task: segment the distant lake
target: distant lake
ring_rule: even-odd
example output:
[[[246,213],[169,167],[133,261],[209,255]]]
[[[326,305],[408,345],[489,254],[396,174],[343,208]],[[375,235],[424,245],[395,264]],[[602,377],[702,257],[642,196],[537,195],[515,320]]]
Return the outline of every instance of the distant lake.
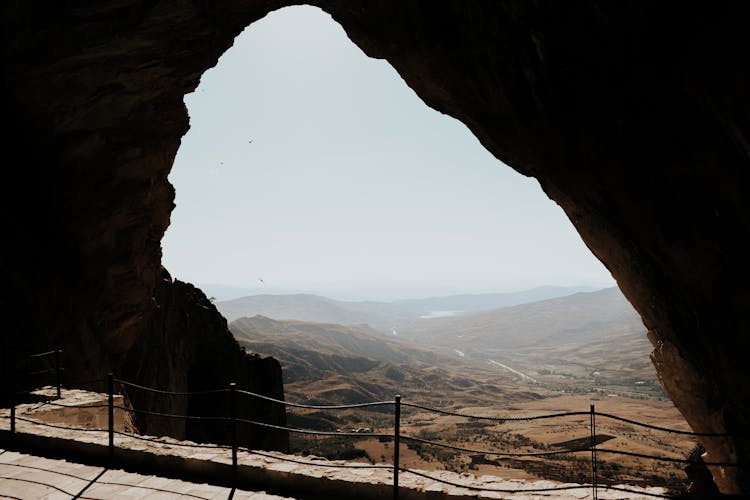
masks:
[[[425,315],[420,316],[421,319],[430,319],[446,317],[454,316],[464,311],[450,311],[444,310],[446,311],[430,311]]]

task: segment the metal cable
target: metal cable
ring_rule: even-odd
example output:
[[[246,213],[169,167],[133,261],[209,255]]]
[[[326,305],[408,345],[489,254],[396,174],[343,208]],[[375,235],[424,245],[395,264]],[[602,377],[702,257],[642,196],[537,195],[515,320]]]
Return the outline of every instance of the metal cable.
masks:
[[[52,372],[56,371],[55,370],[54,368],[49,368],[51,369],[47,369],[38,371],[29,372],[26,374],[32,376],[36,375],[40,375]]]
[[[210,394],[215,394],[219,393],[228,392],[230,389],[218,389],[201,391],[183,392],[179,392],[162,390],[140,385],[130,382],[125,381],[120,379],[114,379],[114,381],[126,386],[132,387],[156,393],[168,395],[183,396],[188,396]]]
[[[85,402],[80,405],[68,405],[57,403],[50,401],[41,402],[41,406],[49,405],[51,406],[67,408],[76,408],[80,409],[95,408],[101,408],[108,407],[108,404],[104,403],[105,404],[87,405]]]
[[[396,401],[382,401],[376,402],[345,405],[308,405],[283,401],[263,395],[244,390],[238,390],[235,392],[245,395],[247,395],[288,406],[300,408],[328,410],[332,410],[356,408],[390,405],[394,405]]]
[[[568,412],[526,417],[495,417],[481,416],[443,410],[406,402],[402,402],[401,407],[405,406],[424,410],[451,416],[455,416],[480,420],[486,420],[502,422],[509,421],[529,421],[534,420],[555,418],[569,416],[579,416],[590,415],[590,412]]]
[[[38,403],[32,403],[28,404],[28,407],[17,413],[19,413],[23,415],[33,415],[35,411],[39,409],[44,407],[46,404],[46,402],[40,402]],[[17,410],[21,410],[21,408],[17,408]]]
[[[179,418],[187,420],[196,420],[229,421],[232,419],[228,417],[212,416],[192,416],[186,415],[170,414],[141,410],[115,405],[112,407],[114,408],[134,413],[146,415],[171,418]],[[102,406],[108,406],[107,404]]]
[[[384,437],[393,438],[393,434],[369,433],[351,433],[327,431],[319,431],[293,428],[248,420],[244,419],[236,419],[237,423],[242,423],[280,430],[285,430],[291,432],[303,434],[333,436],[358,437],[366,438],[369,437]]]
[[[701,460],[681,459],[677,458],[657,456],[619,450],[596,447],[596,451],[600,452],[623,455],[641,458],[652,459],[662,461],[689,464],[703,464],[709,466],[738,467],[739,463],[721,462],[705,462]]]
[[[607,413],[594,412],[596,415],[631,424],[647,428],[672,433],[686,435],[708,437],[725,437],[736,436],[728,433],[711,433],[687,431],[672,429],[644,423]]]
[[[58,351],[57,350],[53,350],[45,352],[28,355],[29,358],[36,358],[50,355],[54,354]],[[62,350],[60,350],[60,353],[62,353]]]
[[[297,463],[303,465],[317,466],[321,467],[338,468],[361,469],[382,469],[393,470],[393,467],[388,465],[366,464],[359,465],[347,464],[336,464],[311,462],[281,457],[243,447],[238,447],[239,450],[248,452],[248,453],[274,459],[279,461]]]
[[[544,452],[500,452],[485,450],[476,450],[404,435],[403,439],[428,445],[469,453],[477,453],[498,456],[519,457],[550,456],[591,450],[590,447]],[[511,421],[528,421],[573,416],[589,416],[592,412],[567,412],[527,417],[490,417],[454,412],[405,402],[401,405],[445,415],[481,420],[500,422]],[[235,422],[308,435],[335,436],[366,438],[393,438],[392,434],[320,431],[292,428],[237,418]],[[243,390],[237,392],[287,406],[311,409],[332,410],[394,405],[395,401],[385,401],[345,405],[308,405],[288,402]],[[597,452],[616,454],[668,462],[689,464],[700,463],[711,466],[736,467],[740,464],[727,462],[707,462],[669,457],[665,457],[598,447]],[[706,433],[678,430],[652,425],[606,413],[594,412],[599,416],[651,429],[685,435],[711,437],[727,437],[733,435],[726,433]],[[121,410],[153,416],[191,420],[232,421],[229,417],[199,416],[192,416],[160,413],[115,406]],[[156,389],[117,379],[115,380],[123,385],[162,394],[184,396],[229,392],[229,389],[220,389],[190,392],[175,392]],[[226,446],[172,443],[116,431],[117,434],[170,446],[180,446],[219,449],[230,449]],[[17,416],[17,420],[37,425],[59,429],[89,432],[106,432],[106,430],[55,425]],[[67,408],[82,406],[45,402],[48,405]],[[107,404],[84,406],[84,408],[107,408]],[[103,378],[79,383],[102,383]],[[50,369],[32,373],[37,374],[49,373],[55,370]],[[51,351],[47,353],[41,353],[35,357],[53,354],[57,351]],[[11,418],[0,414],[0,418]],[[420,475],[407,469],[402,470]],[[309,465],[323,465],[310,463]]]
[[[15,418],[16,420],[28,422],[37,425],[54,428],[66,430],[70,430],[90,432],[107,432],[107,429],[98,429],[84,428],[68,426],[63,426],[46,423],[41,422],[36,420],[29,419],[22,417],[16,416]]]
[[[404,435],[400,435],[401,439],[455,450],[470,453],[474,453],[501,456],[507,456],[511,457],[518,456],[526,456],[530,457],[537,456],[548,456],[574,453],[584,451],[590,451],[589,447],[578,448],[565,450],[559,450],[544,452],[498,452],[494,451],[470,449],[448,444],[431,441],[424,439]]]

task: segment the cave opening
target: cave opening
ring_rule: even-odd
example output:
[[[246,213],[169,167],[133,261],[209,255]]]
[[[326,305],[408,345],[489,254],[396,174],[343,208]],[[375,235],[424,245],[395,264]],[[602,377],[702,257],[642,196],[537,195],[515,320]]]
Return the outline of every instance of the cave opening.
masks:
[[[254,305],[245,313],[232,301],[246,296],[295,295],[299,312],[302,293],[345,302],[408,299],[488,292],[514,292],[552,285],[584,293],[615,286],[610,274],[588,250],[564,213],[542,192],[537,181],[500,164],[461,123],[424,105],[387,62],[368,58],[346,36],[342,28],[321,10],[311,7],[287,7],[249,26],[186,98],[192,128],[183,138],[169,179],[176,188],[176,207],[163,242],[165,266],[176,278],[193,282],[206,293],[229,321],[232,332],[249,350],[277,357],[283,364],[289,399],[320,397],[326,387],[311,388],[310,377],[332,384],[330,364],[309,372],[287,361],[289,351],[256,337],[262,321],[246,317],[257,313],[275,320],[326,321],[306,316],[284,316],[289,310],[259,313]],[[514,383],[542,383],[558,395],[579,391],[578,404],[588,397],[598,401],[626,397],[658,402],[657,411],[666,421],[685,427],[684,420],[669,402],[648,359],[650,348],[640,318],[615,288],[596,305],[561,305],[582,314],[573,332],[555,331],[557,337],[569,337],[560,352],[566,363],[580,365],[574,373],[543,361],[553,349],[529,349],[519,358],[506,353],[484,361]],[[374,318],[358,311],[378,333],[420,342],[423,332],[402,318]],[[370,396],[387,397],[392,384],[368,393],[357,384],[315,402],[325,404],[364,402]],[[610,338],[593,338],[603,330],[615,338],[624,331],[623,360],[613,360]],[[479,355],[477,346],[464,349],[445,341],[439,346],[462,358]],[[413,374],[388,365],[384,376],[398,382]],[[452,310],[425,310],[420,320],[464,312]],[[352,334],[339,324],[331,335]],[[533,373],[511,367],[536,365]],[[306,332],[294,332],[303,348]],[[500,392],[511,389],[502,383],[493,387]],[[455,376],[449,384],[467,384]],[[441,395],[439,404],[452,402]]]

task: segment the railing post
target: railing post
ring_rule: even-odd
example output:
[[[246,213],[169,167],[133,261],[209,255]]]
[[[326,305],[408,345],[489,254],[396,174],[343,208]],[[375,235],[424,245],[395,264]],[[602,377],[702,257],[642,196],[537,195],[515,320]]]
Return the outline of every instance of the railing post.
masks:
[[[114,457],[114,378],[112,373],[109,373],[107,378],[108,382],[108,448],[110,461],[112,461]]]
[[[232,485],[236,487],[237,483],[238,470],[237,455],[237,394],[236,390],[237,384],[233,382],[229,384],[230,406],[230,416],[231,420],[230,425],[230,434],[232,450]]]
[[[55,373],[56,379],[57,399],[61,399],[61,362],[60,357],[61,351],[58,347],[55,351]]]
[[[399,485],[399,465],[400,443],[400,424],[401,402],[401,395],[395,395],[394,422],[394,439],[393,462],[393,496],[394,500],[397,500],[399,495],[398,491]]]
[[[15,434],[15,417],[18,392],[19,381],[17,377],[18,367],[18,365],[11,376],[9,385],[10,397],[10,430],[11,434]],[[7,369],[6,363],[7,361],[7,357],[5,349],[3,351],[3,357],[5,374],[7,375],[11,370]]]
[[[592,474],[592,499],[597,500],[598,496],[597,491],[597,468],[596,445],[596,421],[595,404],[590,404],[590,429],[591,433],[590,444],[591,452]]]

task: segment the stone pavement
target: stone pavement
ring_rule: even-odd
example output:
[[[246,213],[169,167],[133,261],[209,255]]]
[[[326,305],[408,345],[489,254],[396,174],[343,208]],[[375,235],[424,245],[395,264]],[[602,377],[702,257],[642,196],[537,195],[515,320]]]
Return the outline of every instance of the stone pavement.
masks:
[[[101,467],[89,466],[61,460],[49,459],[11,451],[0,450],[0,498],[18,498],[26,500],[47,499],[66,499],[76,498],[97,500],[172,499],[176,498],[195,499],[229,499],[231,488],[126,472],[121,470],[111,470]],[[281,500],[288,497],[281,497],[260,492],[241,491],[235,490],[232,498],[244,500]]]
[[[273,452],[241,450],[238,454],[238,485],[247,489],[260,489],[297,497],[378,499],[392,497],[392,467],[382,464],[375,466],[364,463],[328,460],[313,456],[302,457]],[[63,390],[62,398],[54,403],[72,406],[61,412],[61,407],[36,403],[17,406],[16,415],[27,420],[16,420],[16,435],[9,434],[8,410],[0,409],[0,438],[31,443],[46,454],[53,452],[66,457],[87,456],[87,463],[107,463],[107,432],[102,430],[100,418],[89,415],[97,401],[106,401],[106,395],[76,390]],[[400,497],[404,500],[441,500],[475,498],[502,498],[510,500],[549,499],[574,500],[591,498],[591,486],[543,480],[516,480],[487,475],[460,474],[448,471],[416,471],[431,477],[424,477],[404,471],[400,473]],[[122,432],[115,435],[115,462],[131,470],[141,470],[138,464],[148,464],[148,473],[226,484],[231,470],[231,453],[229,449],[162,437],[132,435],[124,425]],[[600,489],[597,496],[602,499],[646,499],[666,492],[663,488],[626,487],[642,493],[627,493]],[[203,486],[219,496],[206,494],[205,498],[226,497],[228,488]],[[120,498],[142,498],[143,491],[132,488]],[[570,489],[547,492],[523,492],[518,490],[561,487]],[[477,491],[471,487],[509,490],[513,493]],[[79,482],[93,478],[102,468],[92,467],[93,475],[81,475]],[[69,418],[79,430],[52,427],[48,425],[71,425]],[[153,482],[170,481],[150,476],[137,476]],[[186,483],[189,492],[198,485]],[[280,498],[251,496],[242,498]],[[85,406],[84,410],[77,409],[79,403]],[[80,417],[80,411],[86,412],[85,418]],[[450,485],[434,479],[455,483]],[[186,493],[180,493],[187,498],[193,498]],[[64,481],[51,483],[57,486]],[[64,491],[74,491],[74,486]],[[174,497],[175,493],[163,493]]]

